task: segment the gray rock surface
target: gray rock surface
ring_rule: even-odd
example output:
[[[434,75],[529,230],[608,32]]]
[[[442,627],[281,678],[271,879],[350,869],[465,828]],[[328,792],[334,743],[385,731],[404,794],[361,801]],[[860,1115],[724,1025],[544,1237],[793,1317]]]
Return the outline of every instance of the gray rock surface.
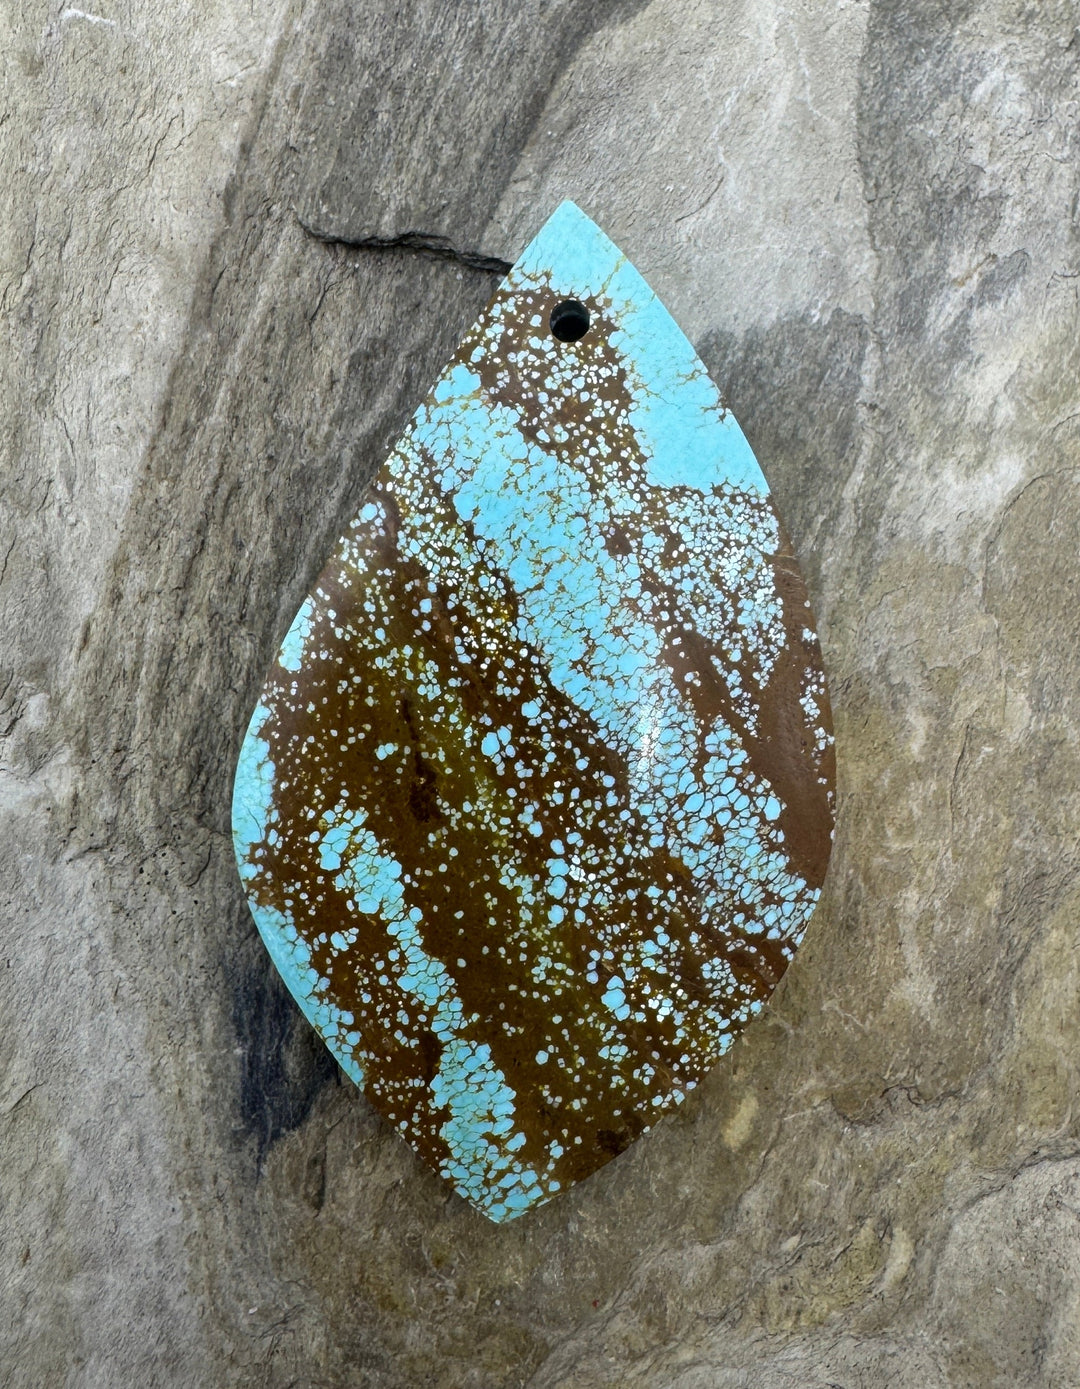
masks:
[[[0,486],[0,1379],[13,1385],[439,1386],[877,1389],[1080,1385],[1080,686],[1079,15],[1063,0],[674,0],[242,4],[53,6],[9,0],[0,17],[5,76],[0,117],[3,446]],[[770,1007],[684,1108],[587,1183],[526,1219],[496,1228],[452,1196],[335,1072],[276,978],[242,902],[226,830],[237,743],[274,647],[371,474],[495,284],[492,273],[388,243],[416,236],[509,261],[562,197],[571,195],[623,246],[697,344],[758,453],[805,566],[832,680],[841,792],[835,853],[822,905]]]

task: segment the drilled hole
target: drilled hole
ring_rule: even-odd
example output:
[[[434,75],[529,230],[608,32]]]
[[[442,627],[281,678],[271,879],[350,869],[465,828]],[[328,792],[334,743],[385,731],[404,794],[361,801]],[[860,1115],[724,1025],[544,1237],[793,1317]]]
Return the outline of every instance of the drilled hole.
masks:
[[[589,311],[583,303],[574,299],[566,299],[557,304],[552,310],[549,319],[550,329],[554,337],[563,342],[575,342],[582,338],[589,329],[590,320]]]

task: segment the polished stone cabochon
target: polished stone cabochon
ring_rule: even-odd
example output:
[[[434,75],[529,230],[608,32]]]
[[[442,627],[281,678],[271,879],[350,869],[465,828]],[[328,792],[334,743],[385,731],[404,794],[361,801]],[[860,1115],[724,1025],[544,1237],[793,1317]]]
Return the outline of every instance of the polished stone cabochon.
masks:
[[[299,1005],[368,1100],[461,1195],[500,1222],[549,1200],[626,1148],[706,1074],[773,990],[799,943],[827,867],[832,833],[833,743],[821,657],[804,583],[753,453],[689,343],[629,261],[575,205],[562,203],[522,255],[406,430],[286,635],[252,717],[237,765],[232,825],[241,877],[261,936]],[[571,297],[587,306],[590,328],[577,342],[561,342],[549,329],[551,309]]]

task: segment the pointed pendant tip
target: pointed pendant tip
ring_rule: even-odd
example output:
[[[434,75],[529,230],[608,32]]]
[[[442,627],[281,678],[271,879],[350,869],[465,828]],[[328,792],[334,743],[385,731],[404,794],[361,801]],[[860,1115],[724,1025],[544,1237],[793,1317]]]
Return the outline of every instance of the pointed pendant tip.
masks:
[[[541,232],[553,225],[564,225],[568,228],[574,226],[603,234],[597,222],[584,211],[574,200],[567,198],[561,201],[550,215]]]

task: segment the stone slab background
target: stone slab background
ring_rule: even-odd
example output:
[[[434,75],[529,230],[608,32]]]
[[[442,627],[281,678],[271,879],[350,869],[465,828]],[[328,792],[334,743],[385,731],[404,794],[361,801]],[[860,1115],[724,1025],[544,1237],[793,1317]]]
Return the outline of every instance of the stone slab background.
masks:
[[[503,0],[87,2],[8,0],[0,9],[0,318],[4,339],[0,538],[0,1380],[13,1386],[156,1385],[744,1389],[953,1389],[1080,1385],[1080,688],[1080,14],[1065,0]],[[686,1106],[590,1181],[532,1216],[498,1229],[451,1196],[337,1074],[277,981],[242,901],[227,839],[229,792],[238,741],[274,647],[371,474],[497,281],[492,272],[416,249],[417,239],[510,261],[562,196],[573,196],[629,254],[694,340],[757,451],[801,556],[819,619],[836,716],[841,806],[824,901],[770,1007]]]

